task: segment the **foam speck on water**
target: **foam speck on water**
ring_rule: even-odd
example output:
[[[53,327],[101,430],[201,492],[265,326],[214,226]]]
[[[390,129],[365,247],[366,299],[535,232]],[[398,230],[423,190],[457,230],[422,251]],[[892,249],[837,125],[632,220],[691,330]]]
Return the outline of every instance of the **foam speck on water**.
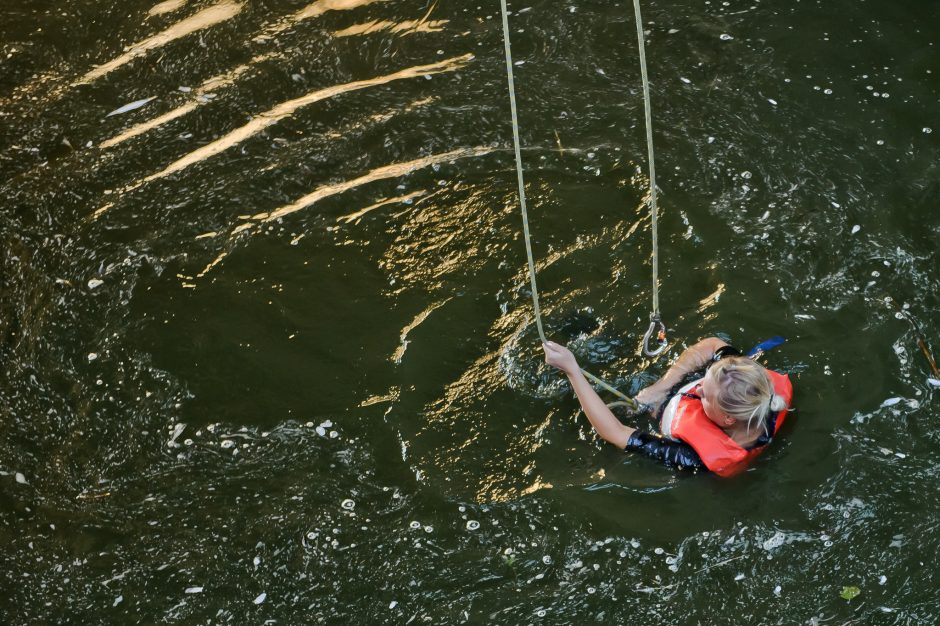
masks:
[[[784,534],[780,532],[776,532],[773,536],[763,542],[763,549],[769,551],[779,547],[784,544],[786,538]]]

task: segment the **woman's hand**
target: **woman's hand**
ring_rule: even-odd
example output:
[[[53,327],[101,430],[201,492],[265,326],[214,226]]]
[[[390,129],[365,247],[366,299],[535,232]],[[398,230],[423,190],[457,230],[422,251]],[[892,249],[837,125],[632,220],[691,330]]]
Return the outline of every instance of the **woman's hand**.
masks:
[[[641,390],[635,397],[638,402],[651,408],[651,410],[656,409],[664,401],[668,390],[664,390],[659,383],[655,383]]]
[[[580,368],[573,353],[565,347],[550,341],[542,343],[546,358],[546,363],[555,367],[561,370],[567,375],[580,370]]]

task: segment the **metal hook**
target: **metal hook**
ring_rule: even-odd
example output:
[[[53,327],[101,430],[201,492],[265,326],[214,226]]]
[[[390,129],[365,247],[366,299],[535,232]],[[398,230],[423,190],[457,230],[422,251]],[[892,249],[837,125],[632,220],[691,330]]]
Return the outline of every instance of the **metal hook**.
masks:
[[[668,342],[666,339],[666,327],[662,321],[658,316],[653,316],[648,329],[643,337],[643,354],[649,357],[655,357],[662,353],[668,346]],[[650,341],[656,329],[657,339],[660,343],[659,347],[655,350],[650,350]]]

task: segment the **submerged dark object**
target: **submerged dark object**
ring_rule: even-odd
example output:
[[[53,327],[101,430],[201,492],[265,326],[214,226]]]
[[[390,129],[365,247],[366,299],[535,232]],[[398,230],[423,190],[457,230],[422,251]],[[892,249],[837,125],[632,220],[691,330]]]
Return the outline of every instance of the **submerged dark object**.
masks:
[[[600,324],[593,314],[588,311],[581,310],[567,316],[560,330],[568,339],[576,337],[580,335],[591,334],[599,328]]]

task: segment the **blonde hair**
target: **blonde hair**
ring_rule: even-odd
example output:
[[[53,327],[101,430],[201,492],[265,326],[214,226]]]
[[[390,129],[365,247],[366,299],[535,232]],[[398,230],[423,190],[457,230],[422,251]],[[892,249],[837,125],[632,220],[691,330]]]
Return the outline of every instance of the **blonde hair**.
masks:
[[[749,432],[754,422],[763,429],[765,434],[770,435],[767,424],[769,415],[787,409],[786,402],[782,397],[775,395],[772,383],[764,368],[759,364],[746,357],[726,357],[713,365],[705,375],[711,376],[716,384],[717,389],[715,402],[718,409],[728,416],[739,421],[747,422]]]

